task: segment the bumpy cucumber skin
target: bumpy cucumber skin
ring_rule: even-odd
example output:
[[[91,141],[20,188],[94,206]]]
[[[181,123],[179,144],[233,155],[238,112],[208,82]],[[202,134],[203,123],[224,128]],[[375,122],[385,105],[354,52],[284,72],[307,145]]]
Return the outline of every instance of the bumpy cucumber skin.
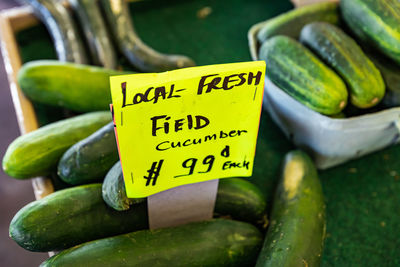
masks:
[[[220,179],[218,188],[216,201],[215,205],[214,216],[229,216],[234,219],[255,224],[265,229],[268,224],[266,208],[267,208],[265,197],[257,187],[249,181],[239,178],[227,178],[225,179]]]
[[[318,178],[316,169],[312,161],[304,152],[298,151],[292,151],[286,155],[283,167],[282,178],[279,182],[273,204],[270,225],[261,251],[256,265],[257,267],[278,266],[319,266],[324,242],[325,232],[325,207],[322,189],[320,182]]]
[[[145,198],[138,198],[136,199],[128,198],[126,194],[126,190],[122,170],[122,166],[119,160],[108,172],[104,179],[102,187],[102,194],[103,198],[107,205],[116,210],[120,211],[129,210],[131,205],[145,201]]]
[[[112,34],[117,43],[122,54],[124,54],[131,64],[138,69],[145,72],[159,72],[171,70],[179,68],[190,67],[195,66],[195,64],[189,57],[178,55],[170,55],[162,54],[147,46],[137,35],[134,29],[127,1],[123,0],[100,0],[101,3]]]
[[[91,54],[93,63],[104,67],[110,69],[117,69],[117,58],[109,35],[106,30],[107,28],[105,24],[97,1],[91,0],[69,0],[69,2],[73,8],[79,19],[89,47]]]
[[[36,102],[54,106],[64,107],[71,110],[79,112],[85,112],[101,110],[109,110],[109,104],[112,104],[109,82],[109,76],[116,75],[128,74],[123,72],[106,69],[99,67],[69,63],[65,63],[53,60],[41,60],[25,63],[18,73],[18,82],[22,90],[27,97]]]
[[[62,250],[89,241],[148,228],[147,215],[147,208],[144,203],[135,205],[130,211],[123,212],[119,212],[109,208],[103,200],[101,194],[101,184],[92,184],[90,185],[79,186],[58,191],[40,200],[35,201],[22,208],[13,218],[10,224],[10,237],[22,247],[31,251],[43,252],[55,250]]]
[[[314,21],[325,21],[334,24],[339,24],[339,12],[338,3],[318,3],[294,9],[271,19],[260,30],[257,35],[258,41],[261,43],[265,42],[267,39],[277,35],[285,35],[293,38],[298,39],[301,30],[305,25]]]
[[[49,32],[53,40],[55,49],[59,60],[84,64],[88,63],[85,53],[85,51],[76,26],[66,7],[59,1],[45,0],[20,0],[20,1],[29,5],[33,8],[34,12],[44,24]]]
[[[400,1],[396,0],[342,0],[340,4],[342,15],[344,20],[353,32],[360,38],[373,45],[383,53],[395,61],[400,65]]]
[[[89,136],[70,147],[62,156],[58,164],[58,176],[65,182],[72,185],[92,183],[102,181],[110,168],[118,161],[119,157],[115,138],[113,121],[112,121]]]
[[[266,74],[271,81],[295,99],[310,108],[322,114],[329,115],[337,114],[346,106],[348,94],[347,89],[344,83],[338,75],[321,61],[310,51],[294,39],[284,36],[276,36],[267,40],[260,48],[260,59],[265,60],[267,65]]]
[[[380,72],[373,63],[364,53],[354,40],[337,27],[328,23],[320,22],[315,22],[307,25],[301,30],[300,41],[308,47],[321,58],[325,61],[324,62],[337,72],[347,84],[350,91],[350,100],[353,105],[360,108],[369,108],[379,103],[385,94],[385,85]]]
[[[85,266],[139,266],[143,267],[180,266],[201,266],[205,267],[224,266],[236,267],[253,266],[262,241],[261,233],[252,225],[242,222],[219,219],[209,221],[193,223],[177,227],[154,230],[146,230],[104,239],[86,243],[64,251],[48,259],[39,266],[43,267],[50,266],[54,267],[59,266],[67,267],[72,266],[76,267]]]
[[[49,124],[34,131],[19,137],[10,144],[4,156],[2,164],[4,172],[15,178],[22,179],[45,175],[56,169],[58,161],[65,151],[71,146],[94,132],[112,120],[110,112],[103,111],[99,111],[76,116]]]

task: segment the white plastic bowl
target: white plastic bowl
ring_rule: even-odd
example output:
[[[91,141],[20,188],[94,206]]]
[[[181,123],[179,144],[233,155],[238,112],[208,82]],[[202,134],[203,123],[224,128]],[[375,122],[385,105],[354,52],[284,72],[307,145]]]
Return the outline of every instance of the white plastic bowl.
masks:
[[[266,78],[265,84],[263,108],[268,111],[274,121],[291,141],[298,147],[303,149],[311,154],[316,164],[317,168],[324,169],[335,166],[350,160],[398,143],[400,142],[400,107],[389,109],[375,113],[350,118],[340,119],[331,118],[320,114],[310,109],[291,97]],[[250,51],[253,60],[258,60],[258,46],[256,35],[265,22],[262,22],[255,25],[250,29],[248,34]]]

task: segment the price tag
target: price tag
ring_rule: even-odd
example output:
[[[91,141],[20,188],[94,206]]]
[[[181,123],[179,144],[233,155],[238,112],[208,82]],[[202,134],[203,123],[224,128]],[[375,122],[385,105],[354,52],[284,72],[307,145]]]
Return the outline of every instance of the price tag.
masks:
[[[196,183],[209,180],[237,176],[251,176],[252,172],[262,103],[265,68],[265,61],[250,62],[214,65],[189,68],[161,73],[151,73],[114,76],[110,78],[116,133],[127,194],[131,198],[144,197],[182,185]]]

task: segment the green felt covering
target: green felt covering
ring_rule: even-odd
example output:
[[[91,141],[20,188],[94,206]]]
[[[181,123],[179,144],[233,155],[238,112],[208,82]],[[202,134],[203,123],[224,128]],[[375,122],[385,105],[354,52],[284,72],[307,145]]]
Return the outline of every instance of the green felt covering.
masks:
[[[325,171],[320,171],[327,207],[327,237],[321,266],[400,266],[400,165],[397,160],[400,156],[400,147],[392,147],[382,151]],[[143,40],[157,50],[167,53],[181,53],[192,57],[199,65],[245,61],[250,61],[247,37],[247,31],[254,24],[292,8],[290,1],[276,0],[241,0],[221,1],[213,0],[191,1],[161,1],[145,1],[131,4],[136,30]],[[272,198],[275,182],[279,174],[281,161],[285,153],[293,148],[278,128],[271,120],[268,114],[263,112],[258,143],[254,174],[251,180],[260,187],[268,199]],[[37,26],[19,33],[18,38],[24,62],[36,59],[54,58],[55,54],[49,36],[43,26]],[[201,20],[196,16],[197,10],[207,6],[212,7],[212,14]]]

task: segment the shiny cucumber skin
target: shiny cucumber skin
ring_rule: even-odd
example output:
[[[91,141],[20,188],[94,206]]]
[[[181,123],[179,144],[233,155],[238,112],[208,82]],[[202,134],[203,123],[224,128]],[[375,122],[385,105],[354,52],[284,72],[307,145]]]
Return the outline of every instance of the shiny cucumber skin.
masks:
[[[104,179],[102,187],[102,195],[103,199],[107,204],[110,207],[116,210],[120,211],[129,210],[131,205],[145,201],[145,198],[139,198],[135,199],[127,197],[125,185],[122,170],[122,166],[119,160],[107,173]]]
[[[259,188],[247,180],[239,178],[227,178],[219,180],[217,195],[214,212],[214,216],[220,216],[224,217],[228,216],[233,219],[248,222],[261,227],[262,228],[266,228],[268,224],[267,213],[267,204],[264,196],[261,192]]]
[[[48,259],[39,266],[44,267],[50,266],[55,267],[59,266],[68,267],[92,266],[105,267],[124,266],[157,267],[172,266],[176,267],[197,266],[207,267],[222,266],[238,267],[253,266],[262,241],[262,235],[255,227],[247,223],[229,220],[218,219],[214,220],[192,223],[180,226],[155,230],[145,230],[86,243],[64,251]]]
[[[102,16],[98,1],[92,0],[69,0],[70,4],[77,15],[83,30],[91,54],[92,62],[96,65],[102,66],[108,69],[116,69],[118,65],[116,54]]]
[[[266,61],[266,74],[269,79],[280,88],[292,97],[306,106],[322,114],[329,115],[337,114],[346,106],[348,94],[346,86],[340,77],[304,46],[295,40],[289,37],[279,35],[269,39],[261,46],[259,58]]]
[[[34,102],[55,106],[62,107],[79,112],[86,112],[100,110],[109,110],[109,104],[112,103],[109,82],[109,77],[113,75],[122,75],[127,73],[94,66],[85,65],[70,63],[65,63],[53,60],[41,60],[29,62],[23,65],[18,74],[18,82],[25,95]]]
[[[307,24],[316,21],[325,21],[334,24],[339,24],[340,18],[339,7],[338,3],[319,3],[315,4],[309,5],[297,8],[282,14],[269,20],[260,30],[257,35],[257,40],[261,43],[274,36],[279,35],[285,35],[293,38],[298,39],[301,29]]]
[[[319,266],[324,243],[325,231],[325,206],[321,184],[317,175],[316,169],[311,159],[304,152],[298,151],[292,151],[285,156],[281,178],[278,185],[274,200],[270,219],[270,223],[263,246],[257,261],[256,267],[274,267],[279,266],[283,267],[300,266]]]
[[[76,25],[68,11],[60,1],[44,0],[19,0],[23,3],[26,3],[32,7],[35,14],[42,22],[46,27],[52,38],[58,58],[61,61],[73,62],[83,64],[88,63],[84,48]]]
[[[380,72],[369,58],[365,54],[355,41],[336,26],[322,22],[315,22],[305,26],[301,32],[300,41],[308,47],[324,61],[328,65],[338,73],[346,83],[349,90],[351,103],[358,108],[369,108],[374,106],[379,103],[384,96],[385,92],[385,85]]]
[[[344,20],[353,32],[361,39],[374,46],[384,54],[400,64],[400,1],[396,0],[344,0],[340,2],[341,12]]]
[[[103,200],[101,194],[101,184],[91,184],[66,189],[55,192],[44,198],[30,203],[24,207],[15,215],[10,224],[9,232],[12,239],[25,249],[38,252],[44,252],[65,249],[89,241],[148,228],[147,215],[147,208],[144,203],[136,205],[129,211],[123,212],[119,212],[109,208]]]
[[[115,139],[114,126],[112,121],[89,136],[70,147],[62,156],[58,164],[58,176],[65,182],[72,185],[85,184],[97,182],[101,182],[104,178],[108,171],[119,159],[116,141]]]
[[[139,70],[145,72],[159,72],[171,70],[179,68],[190,67],[194,66],[195,64],[191,59],[185,56],[161,54],[148,46],[138,37],[134,29],[127,1],[123,0],[100,0],[103,9],[111,31],[112,35],[119,47],[120,52],[124,55],[133,66]]]
[[[88,136],[112,120],[111,115],[109,111],[99,111],[80,115],[52,123],[17,138],[10,144],[4,156],[2,164],[4,172],[15,178],[22,179],[31,178],[48,174],[56,169],[58,161],[63,154],[69,147]]]
[[[229,217],[238,220],[252,223],[265,229],[268,224],[267,215],[266,211],[267,207],[265,198],[258,188],[247,180],[236,178],[227,178],[219,180],[217,195],[214,212],[214,217]],[[107,174],[103,182],[102,193],[104,201],[112,208],[119,211],[128,210],[137,203],[144,201],[144,198],[133,199],[127,197],[121,166],[120,162],[117,162],[110,170]]]

